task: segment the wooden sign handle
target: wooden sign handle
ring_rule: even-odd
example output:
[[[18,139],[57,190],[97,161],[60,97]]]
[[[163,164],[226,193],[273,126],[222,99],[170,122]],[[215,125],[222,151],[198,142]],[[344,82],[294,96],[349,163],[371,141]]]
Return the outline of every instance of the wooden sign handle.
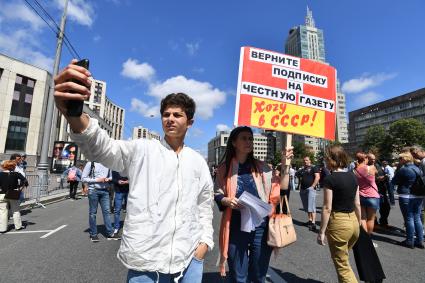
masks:
[[[292,146],[292,134],[282,133],[284,139],[283,140],[282,148],[281,150],[282,154],[281,165],[281,188],[282,190],[286,190],[288,189],[289,181],[289,167],[291,163],[291,159],[285,159],[286,149],[287,148]]]

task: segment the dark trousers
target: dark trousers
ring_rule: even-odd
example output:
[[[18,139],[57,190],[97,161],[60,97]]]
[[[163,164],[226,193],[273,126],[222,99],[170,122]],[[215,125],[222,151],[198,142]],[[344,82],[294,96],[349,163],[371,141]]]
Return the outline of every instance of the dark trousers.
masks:
[[[380,193],[380,211],[379,209],[380,217],[379,224],[382,225],[388,225],[388,219],[390,212],[391,207],[390,205],[389,198],[387,192],[383,192],[385,193]]]
[[[272,248],[267,245],[268,216],[262,224],[253,231],[249,233],[240,231],[240,211],[233,211],[231,222],[229,244],[228,255],[228,259],[230,282],[243,283],[249,282],[260,283],[265,282],[267,272],[272,251]]]
[[[74,199],[76,198],[76,194],[78,186],[79,181],[71,181],[69,182],[70,190],[69,197]]]
[[[388,190],[389,200],[391,205],[395,205],[394,189],[394,185],[390,182],[388,182]]]

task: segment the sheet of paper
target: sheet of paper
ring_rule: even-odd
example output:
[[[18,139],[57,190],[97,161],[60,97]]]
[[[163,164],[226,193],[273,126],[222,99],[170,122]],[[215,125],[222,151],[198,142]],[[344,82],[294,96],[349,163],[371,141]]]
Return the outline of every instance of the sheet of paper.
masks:
[[[270,214],[272,210],[272,206],[269,204],[263,201],[259,198],[247,192],[243,192],[238,201],[243,207],[241,210],[241,231],[250,232],[252,231],[263,222],[264,217]]]
[[[251,217],[251,212],[249,208],[244,207],[240,209],[241,215],[241,231],[245,232],[249,232],[248,233],[254,230],[255,230],[255,226],[253,224]]]

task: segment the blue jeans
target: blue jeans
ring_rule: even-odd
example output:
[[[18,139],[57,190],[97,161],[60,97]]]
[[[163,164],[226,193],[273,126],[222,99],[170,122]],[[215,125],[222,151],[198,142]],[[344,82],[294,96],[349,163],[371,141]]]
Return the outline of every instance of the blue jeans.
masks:
[[[157,282],[162,283],[174,283],[175,281],[180,275],[179,273],[174,274],[170,274],[151,272],[144,272],[132,270],[128,270],[127,281],[129,283],[153,283]],[[183,276],[177,281],[180,283],[201,283],[202,279],[203,271],[203,260],[200,260],[193,257],[189,265],[183,272]]]
[[[421,198],[416,198],[412,199],[400,197],[399,202],[400,208],[405,222],[406,228],[406,233],[407,237],[406,240],[409,245],[414,244],[414,236],[416,232],[416,244],[421,244],[423,241],[423,226],[421,220],[421,211],[423,199]]]
[[[240,230],[240,211],[233,211],[231,222],[229,244],[228,255],[228,259],[230,282],[244,283],[249,282],[259,283],[265,282],[271,256],[272,248],[267,245],[268,218],[258,227],[250,233],[244,232]]]
[[[89,216],[90,236],[96,236],[97,232],[96,217],[98,204],[100,203],[101,208],[106,229],[107,235],[112,235],[113,233],[111,221],[110,216],[110,211],[109,194],[108,190],[103,190],[89,189],[88,195],[89,203]]]
[[[120,214],[122,207],[123,201],[127,202],[128,192],[125,193],[121,192],[115,192],[114,207],[114,229],[120,230]]]

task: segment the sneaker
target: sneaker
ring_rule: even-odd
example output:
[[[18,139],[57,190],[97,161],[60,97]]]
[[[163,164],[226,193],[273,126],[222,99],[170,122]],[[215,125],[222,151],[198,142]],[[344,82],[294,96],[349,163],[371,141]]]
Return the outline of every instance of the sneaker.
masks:
[[[121,237],[117,235],[119,234],[111,234],[113,235],[109,235],[107,238],[107,240],[121,240]]]
[[[96,234],[95,236],[90,236],[91,241],[94,242],[99,242],[99,238]]]
[[[313,224],[310,230],[311,231],[317,233],[318,231],[317,225],[315,224]]]
[[[313,223],[311,222],[313,221],[309,221],[303,224],[308,227],[309,229]]]
[[[22,224],[20,228],[18,229],[15,228],[16,231],[22,230],[26,229],[26,224]]]
[[[118,234],[119,230],[120,229],[114,229],[114,233],[113,231],[114,234]]]

